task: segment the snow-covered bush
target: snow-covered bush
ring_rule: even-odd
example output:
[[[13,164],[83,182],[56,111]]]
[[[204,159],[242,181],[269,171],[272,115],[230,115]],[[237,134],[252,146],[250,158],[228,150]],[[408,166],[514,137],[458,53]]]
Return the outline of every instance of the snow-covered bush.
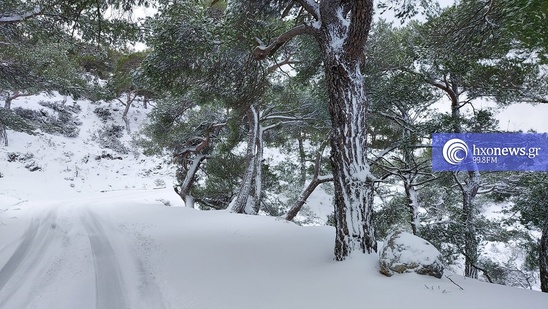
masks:
[[[124,134],[124,126],[114,125],[110,125],[106,125],[101,128],[97,132],[94,136],[94,140],[96,140],[102,148],[110,149],[119,153],[125,154],[129,153],[129,149],[119,140]]]
[[[102,107],[98,107],[94,109],[94,112],[100,120],[104,123],[105,123],[109,120],[112,120],[113,118],[111,111],[109,109]]]
[[[57,134],[73,138],[78,136],[80,131],[79,126],[82,124],[76,115],[81,111],[81,107],[77,104],[71,105],[65,105],[63,101],[59,102],[47,102],[43,101],[38,103],[47,109],[34,110],[26,109],[20,107],[13,109],[16,115],[28,121],[45,133],[52,134]]]

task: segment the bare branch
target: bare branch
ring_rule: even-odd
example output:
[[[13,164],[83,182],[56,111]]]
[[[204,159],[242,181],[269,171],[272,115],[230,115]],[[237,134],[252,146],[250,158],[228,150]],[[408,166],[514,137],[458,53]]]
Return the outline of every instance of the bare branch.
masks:
[[[272,73],[283,66],[289,64],[296,64],[301,62],[299,61],[291,61],[291,56],[293,55],[289,54],[284,60],[280,62],[276,62],[276,63],[267,68],[267,73],[270,74]]]

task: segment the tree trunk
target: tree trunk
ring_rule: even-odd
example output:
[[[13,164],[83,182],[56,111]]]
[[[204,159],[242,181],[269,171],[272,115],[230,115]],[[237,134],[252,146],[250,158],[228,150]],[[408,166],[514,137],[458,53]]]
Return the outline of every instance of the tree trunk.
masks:
[[[411,177],[404,177],[404,186],[410,218],[410,223],[413,235],[418,235],[418,229],[420,224],[419,219],[419,207],[417,197],[417,192],[414,186],[413,186]]]
[[[314,169],[313,178],[311,181],[300,194],[295,203],[290,209],[286,215],[286,220],[292,221],[301,209],[304,204],[308,198],[313,192],[319,184],[331,181],[333,181],[333,176],[319,176],[320,172],[322,157],[324,150],[326,146],[326,143],[322,143],[317,151],[314,163]]]
[[[298,136],[299,162],[300,160],[300,187],[304,187],[306,182],[306,178],[307,174],[306,169],[306,155],[304,147],[304,136],[303,132],[299,131]]]
[[[185,203],[185,207],[194,208],[194,199],[191,193],[192,186],[194,183],[194,178],[201,164],[207,157],[206,155],[202,154],[198,154],[192,159],[192,163],[186,172],[185,177],[181,185],[176,191],[178,195],[182,198]]]
[[[133,102],[136,97],[136,95],[132,97],[131,94],[127,94],[127,102],[125,103],[125,107],[123,113],[122,118],[126,126],[126,130],[128,135],[131,134],[130,124],[129,120],[127,116]]]
[[[366,128],[368,105],[364,90],[364,80],[361,70],[365,46],[372,19],[373,1],[352,1],[349,8],[341,1],[320,1],[321,28],[322,34],[319,39],[323,57],[329,101],[329,109],[332,127],[331,144],[331,162],[333,170],[335,193],[334,199],[336,236],[335,243],[335,259],[339,261],[344,260],[354,251],[369,253],[377,250],[372,219],[373,187],[373,177],[366,159],[367,145]]]
[[[228,207],[229,212],[242,213],[251,213],[253,209],[247,209],[248,201],[250,197],[251,190],[256,167],[255,165],[256,161],[255,159],[257,147],[256,148],[257,137],[259,129],[259,120],[256,108],[252,104],[247,112],[247,116],[249,125],[248,134],[248,142],[246,154],[246,167],[240,188],[235,198],[231,202]]]
[[[542,292],[548,293],[548,219],[544,225],[540,241],[539,264],[540,275],[541,287]]]
[[[464,248],[463,251],[465,258],[465,277],[478,278],[478,271],[477,264],[479,257],[479,241],[475,226],[476,208],[474,202],[478,191],[480,187],[480,175],[478,171],[469,171],[467,180],[465,185],[460,185],[462,196],[462,214],[461,223],[463,227]],[[459,86],[457,82],[446,83],[439,88],[447,93],[451,100],[451,115],[453,122],[453,129],[455,133],[463,133],[460,110],[461,106],[459,97],[460,95]],[[458,178],[455,175],[455,180],[459,182]]]
[[[0,128],[0,141],[4,140],[4,146],[9,146],[9,142],[7,132],[7,127],[4,123]],[[16,93],[16,94],[12,96],[8,93],[8,96],[5,101],[4,108],[8,110],[12,109],[11,108],[11,104],[12,100],[18,97],[20,95]]]
[[[366,43],[373,17],[373,0],[345,1],[335,0],[309,1],[299,1],[299,4],[318,21],[310,24],[302,24],[291,29],[278,37],[269,46],[259,46],[254,50],[253,57],[257,60],[261,60],[274,53],[284,44],[297,35],[310,34],[318,41],[322,54],[329,100],[329,108],[332,126],[331,147],[331,158],[335,188],[335,213],[336,229],[335,260],[343,260],[354,251],[369,253],[377,248],[372,221],[373,179],[365,156],[367,149],[366,127],[367,113],[367,102],[364,91],[364,79],[361,73]]]
[[[329,97],[329,103],[332,125],[331,150],[331,162],[333,171],[335,190],[335,205],[336,237],[335,254],[336,260],[343,260],[353,251],[357,250],[369,253],[376,248],[372,218],[372,203],[373,191],[372,178],[366,158],[367,143],[366,133],[367,103],[363,87],[363,80],[358,63],[341,63],[340,58],[332,54],[329,61],[325,63]]]
[[[295,203],[291,208],[286,215],[285,220],[292,221],[305,204],[309,196],[313,193],[317,186],[323,183],[328,182],[334,179],[331,177],[320,177],[318,178],[314,178],[306,187],[301,193]]]
[[[254,182],[255,186],[252,209],[255,214],[258,214],[260,210],[262,197],[262,173],[263,169],[264,145],[264,129],[261,124],[258,118],[257,121],[257,127],[256,146],[255,165]]]
[[[0,141],[2,141],[4,142],[4,146],[9,146],[9,143],[7,133],[7,127],[5,125],[1,125],[0,128]]]
[[[479,248],[479,243],[475,226],[476,209],[474,201],[480,186],[480,177],[479,172],[472,171],[468,173],[469,177],[468,181],[464,187],[463,193],[463,216],[462,220],[464,228],[464,244],[465,266],[465,277],[478,278],[478,272],[477,265],[479,257],[478,246]]]

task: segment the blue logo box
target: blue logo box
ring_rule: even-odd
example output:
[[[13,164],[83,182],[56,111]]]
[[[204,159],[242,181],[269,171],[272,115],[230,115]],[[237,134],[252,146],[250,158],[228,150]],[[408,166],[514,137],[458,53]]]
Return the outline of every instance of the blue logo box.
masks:
[[[450,133],[432,134],[432,167],[434,171],[548,171],[548,133]]]

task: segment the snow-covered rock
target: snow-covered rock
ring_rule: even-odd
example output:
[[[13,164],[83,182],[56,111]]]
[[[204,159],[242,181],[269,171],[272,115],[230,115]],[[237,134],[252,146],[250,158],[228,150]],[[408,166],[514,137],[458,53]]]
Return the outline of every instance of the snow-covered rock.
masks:
[[[392,276],[394,272],[401,273],[414,272],[419,274],[433,276],[437,278],[441,278],[443,274],[444,268],[440,252],[429,242],[419,237],[406,232],[398,231],[389,235],[385,241],[380,253],[380,272],[387,276]]]

